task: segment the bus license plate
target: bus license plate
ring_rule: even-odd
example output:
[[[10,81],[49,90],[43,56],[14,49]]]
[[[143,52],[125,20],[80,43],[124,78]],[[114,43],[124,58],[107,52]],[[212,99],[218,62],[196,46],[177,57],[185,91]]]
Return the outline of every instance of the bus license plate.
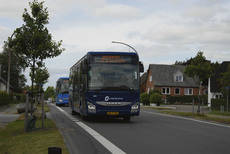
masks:
[[[107,115],[119,115],[119,112],[107,112]]]

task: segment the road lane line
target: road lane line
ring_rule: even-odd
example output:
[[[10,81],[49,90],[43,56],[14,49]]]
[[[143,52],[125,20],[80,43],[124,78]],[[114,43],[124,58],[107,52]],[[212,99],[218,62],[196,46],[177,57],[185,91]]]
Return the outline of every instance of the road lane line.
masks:
[[[60,111],[64,114],[71,120],[86,131],[88,133],[95,139],[100,143],[108,150],[112,153],[115,154],[127,154],[115,145],[100,134],[82,122],[78,120],[76,122],[76,118],[72,117],[73,116],[69,114],[61,108],[54,105],[52,106],[54,106]]]
[[[193,121],[201,123],[210,124],[208,125],[213,125],[221,127],[230,128],[230,126],[225,125],[212,122],[209,122],[195,119],[182,117],[173,115],[170,115],[159,113],[147,111],[141,111],[143,112],[151,114],[163,116],[168,117],[180,119]]]

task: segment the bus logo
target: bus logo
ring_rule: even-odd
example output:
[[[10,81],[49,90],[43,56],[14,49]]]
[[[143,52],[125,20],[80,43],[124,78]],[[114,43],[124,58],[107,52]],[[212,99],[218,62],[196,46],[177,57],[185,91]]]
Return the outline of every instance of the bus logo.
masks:
[[[106,96],[105,99],[105,101],[109,101],[109,96]]]

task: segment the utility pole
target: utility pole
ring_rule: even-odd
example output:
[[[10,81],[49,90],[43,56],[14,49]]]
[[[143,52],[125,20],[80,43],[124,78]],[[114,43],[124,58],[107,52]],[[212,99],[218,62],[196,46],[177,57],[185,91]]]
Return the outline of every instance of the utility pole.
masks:
[[[1,72],[2,64],[0,64],[0,79],[1,77]]]
[[[11,48],[8,53],[8,71],[7,75],[8,73],[7,78],[7,90],[6,88],[7,94],[9,94],[10,80],[10,73],[11,65],[10,67],[11,63]]]
[[[7,82],[7,90],[6,88],[7,94],[9,94],[10,80],[10,69],[11,65],[10,67],[11,63],[11,49],[12,51],[11,46],[10,47],[8,43],[9,50],[8,53],[8,69]],[[15,31],[14,31],[9,40],[11,41],[13,36],[15,33]]]

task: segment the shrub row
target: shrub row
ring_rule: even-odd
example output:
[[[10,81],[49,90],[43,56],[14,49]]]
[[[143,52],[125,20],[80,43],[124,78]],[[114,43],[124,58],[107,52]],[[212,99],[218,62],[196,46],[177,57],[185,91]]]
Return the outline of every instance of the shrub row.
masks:
[[[14,93],[12,94],[8,94],[5,92],[0,91],[0,106],[10,104],[14,104],[22,102],[25,102],[26,97],[24,96],[26,95]]]
[[[153,103],[158,105],[159,107],[160,103],[164,102],[162,100],[162,96],[159,91],[152,91],[148,94],[146,93],[142,93],[140,97],[141,104],[142,102],[144,106],[145,105],[150,105],[150,103]]]
[[[227,100],[222,98],[223,99],[212,99],[211,102],[211,109],[214,110],[220,111],[221,110],[221,106],[223,106],[225,111],[227,111],[227,107],[228,105],[228,111],[230,111],[230,103],[227,105]]]
[[[167,101],[167,103],[172,104],[192,104],[193,100],[196,105],[199,101],[199,97],[200,96],[190,95],[192,96],[168,96],[166,97]],[[202,95],[201,97],[200,95],[201,99],[201,100],[200,100],[202,104],[202,100],[203,101],[203,104],[206,105],[207,103],[208,98],[207,95]]]

